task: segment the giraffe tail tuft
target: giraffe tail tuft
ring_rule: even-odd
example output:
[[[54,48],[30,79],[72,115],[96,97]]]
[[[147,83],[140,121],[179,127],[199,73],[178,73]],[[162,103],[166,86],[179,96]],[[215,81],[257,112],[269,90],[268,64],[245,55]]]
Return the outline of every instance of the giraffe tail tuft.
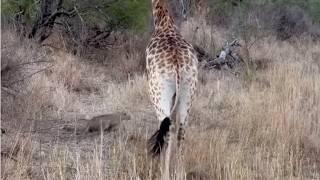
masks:
[[[149,151],[153,156],[154,157],[160,155],[161,152],[164,146],[165,141],[165,137],[169,131],[170,125],[171,125],[171,121],[169,117],[166,117],[161,123],[159,130],[156,131],[151,137],[148,141],[148,145]]]

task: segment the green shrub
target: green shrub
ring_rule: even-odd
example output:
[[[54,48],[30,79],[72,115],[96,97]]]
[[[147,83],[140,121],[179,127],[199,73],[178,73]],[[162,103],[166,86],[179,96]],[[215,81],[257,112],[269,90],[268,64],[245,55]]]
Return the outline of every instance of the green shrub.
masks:
[[[319,23],[320,23],[320,1],[318,0],[310,0],[306,1],[300,0],[207,0],[210,10],[210,17],[213,21],[222,23],[226,23],[226,19],[233,17],[235,12],[239,11],[239,7],[246,10],[250,10],[248,12],[258,6],[263,6],[267,7],[274,6],[274,7],[281,6],[297,6],[303,9],[306,13],[312,17],[314,22]]]
[[[76,3],[80,10],[81,14],[88,25],[94,26],[96,25],[101,26],[106,25],[104,26],[109,26],[113,29],[128,29],[136,31],[141,31],[145,30],[147,22],[148,6],[148,0],[118,0],[110,2],[104,0],[100,0],[88,1],[78,0]]]
[[[297,6],[303,9],[312,17],[315,22],[320,23],[320,1],[318,0],[310,0],[306,1],[298,0],[274,0],[274,2],[276,5],[289,6]]]
[[[127,28],[139,31],[144,31],[146,27],[147,22],[148,6],[147,0],[120,0],[105,10],[110,12],[110,14],[111,18],[114,23],[119,25],[119,27]]]
[[[85,21],[86,25],[97,26],[112,26],[112,29],[129,29],[137,31],[141,31],[145,30],[147,22],[148,8],[148,0],[115,0],[111,1],[101,0],[64,0],[63,5],[64,9],[68,10],[72,9],[76,7],[78,11],[78,15]],[[35,22],[37,15],[40,11],[41,0],[4,0],[1,2],[2,7],[1,14],[9,19],[14,20],[17,15],[21,15],[25,22]],[[57,4],[58,0],[53,4]]]
[[[2,0],[1,3],[1,15],[10,19],[11,18],[17,18],[18,16],[23,17],[24,22],[30,22],[34,21],[35,18],[38,10],[39,1],[37,0]]]

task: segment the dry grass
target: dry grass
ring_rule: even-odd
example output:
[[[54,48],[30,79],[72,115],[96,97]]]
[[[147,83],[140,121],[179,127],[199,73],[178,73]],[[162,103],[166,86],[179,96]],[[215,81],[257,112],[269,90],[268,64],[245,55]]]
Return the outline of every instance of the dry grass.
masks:
[[[29,41],[20,42],[11,32],[3,31],[7,38],[2,40],[2,59],[10,56],[12,63],[28,62],[41,59],[50,60],[54,66],[13,87],[20,92],[17,98],[2,92],[2,127],[8,131],[1,135],[1,179],[154,179],[160,175],[156,160],[152,160],[147,154],[145,144],[146,140],[157,127],[158,123],[147,95],[146,80],[145,75],[129,75],[127,81],[121,82],[116,78],[111,78],[110,72],[116,73],[115,69],[120,69],[124,65],[100,66],[96,63],[90,63],[60,51],[52,51],[36,45]],[[300,40],[293,43],[279,42],[271,37],[257,42],[249,51],[251,57],[257,66],[250,76],[244,75],[237,77],[221,72],[202,72],[204,81],[199,85],[190,120],[190,126],[187,132],[185,167],[190,176],[200,176],[204,179],[320,179],[320,61],[319,57],[320,43],[307,40]],[[98,136],[79,137],[65,132],[60,128],[67,124],[75,124],[80,117],[96,115],[114,111],[126,111],[131,114],[132,120],[124,123],[118,131]],[[223,44],[223,33],[217,32],[202,26],[196,34],[187,31],[193,28],[187,25],[184,34],[194,41],[203,45],[207,49]],[[44,67],[41,63],[15,72],[14,77],[3,76],[1,80],[8,80]],[[130,53],[123,62],[139,61],[141,54]]]

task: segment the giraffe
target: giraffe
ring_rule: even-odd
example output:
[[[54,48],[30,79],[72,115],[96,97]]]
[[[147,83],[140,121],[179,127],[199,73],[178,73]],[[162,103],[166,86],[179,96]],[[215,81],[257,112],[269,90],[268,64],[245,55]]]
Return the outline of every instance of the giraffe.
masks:
[[[178,154],[183,160],[183,143],[185,136],[185,129],[187,126],[189,113],[196,89],[198,69],[197,71],[198,62],[196,54],[193,46],[183,39],[176,26],[173,19],[169,13],[165,0],[152,0],[152,11],[154,22],[154,30],[149,43],[146,49],[146,65],[148,77],[150,99],[155,109],[160,125],[159,129],[154,133],[148,141],[150,152],[155,156],[162,154],[160,161],[162,163],[161,174],[162,179],[166,180],[170,179],[170,174],[169,170],[171,154],[172,142],[175,134],[177,137]],[[177,131],[175,126],[178,126]]]

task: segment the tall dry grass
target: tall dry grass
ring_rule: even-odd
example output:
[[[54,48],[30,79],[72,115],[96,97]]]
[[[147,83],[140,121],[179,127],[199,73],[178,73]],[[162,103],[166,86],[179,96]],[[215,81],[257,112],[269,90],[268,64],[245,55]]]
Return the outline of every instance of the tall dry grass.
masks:
[[[3,32],[8,38],[3,40],[2,59],[7,54],[15,62],[27,62],[41,58],[49,60],[54,66],[30,78],[25,82],[12,87],[19,90],[19,94],[16,98],[2,92],[2,127],[8,131],[1,135],[1,179],[157,179],[159,175],[158,160],[150,158],[146,149],[146,140],[158,125],[154,112],[147,93],[146,76],[130,74],[126,81],[121,82],[116,78],[111,78],[110,70],[116,76],[114,69],[121,69],[121,64],[110,67],[88,62],[82,59],[60,51],[52,51],[28,41],[20,42],[11,32]],[[320,179],[320,61],[319,57],[320,43],[302,39],[292,42],[281,42],[272,37],[268,37],[259,41],[249,50],[250,56],[255,64],[251,78],[244,74],[238,77],[222,72],[202,72],[202,80],[198,87],[197,96],[194,102],[187,135],[185,149],[186,159],[184,163],[188,179]],[[63,126],[77,123],[79,117],[96,115],[115,111],[126,111],[132,116],[132,120],[124,122],[117,131],[96,136],[78,137],[74,134],[64,135]],[[184,29],[184,34],[191,40],[202,45],[208,50],[221,45],[225,38],[224,33],[211,27],[188,24]],[[122,61],[131,63],[139,60],[141,54],[131,54]],[[17,74],[33,72],[32,68],[43,68],[43,65],[34,65],[27,69],[19,70]],[[195,26],[199,27],[197,32],[192,31]]]

